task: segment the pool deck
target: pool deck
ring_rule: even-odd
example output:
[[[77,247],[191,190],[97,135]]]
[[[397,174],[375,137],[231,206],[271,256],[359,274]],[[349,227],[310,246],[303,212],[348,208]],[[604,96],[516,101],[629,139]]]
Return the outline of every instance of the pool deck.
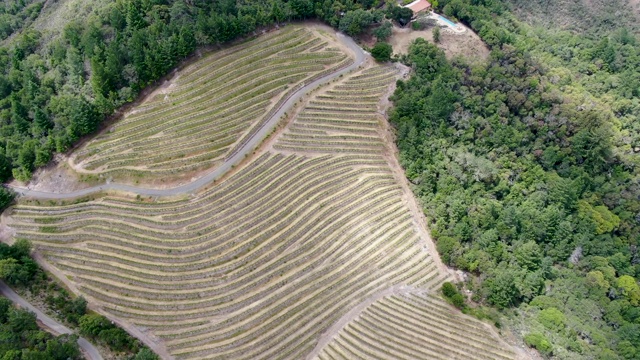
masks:
[[[466,31],[466,27],[461,24],[457,23],[453,23],[451,20],[447,21],[443,20],[444,16],[436,13],[435,12],[431,12],[425,17],[430,18],[436,20],[437,24],[442,27],[446,27],[452,32],[456,34],[460,34],[465,32]]]

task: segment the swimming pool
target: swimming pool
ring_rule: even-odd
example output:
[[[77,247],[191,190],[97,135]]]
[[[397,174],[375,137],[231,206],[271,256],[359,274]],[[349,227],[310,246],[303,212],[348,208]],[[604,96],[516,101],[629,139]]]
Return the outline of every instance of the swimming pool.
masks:
[[[438,15],[440,19],[441,20],[448,24],[449,25],[453,27],[456,27],[456,23],[454,23],[448,19],[441,15]]]

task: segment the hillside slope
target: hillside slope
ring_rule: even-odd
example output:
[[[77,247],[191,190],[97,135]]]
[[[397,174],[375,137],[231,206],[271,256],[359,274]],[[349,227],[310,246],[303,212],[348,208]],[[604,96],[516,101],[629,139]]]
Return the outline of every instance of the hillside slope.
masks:
[[[636,0],[557,0],[553,1],[537,0],[506,0],[510,7],[520,18],[532,24],[549,28],[573,30],[583,32],[608,32],[625,27],[640,31],[640,3]]]
[[[640,303],[639,202],[640,102],[640,40],[629,27],[607,27],[606,21],[586,31],[561,29],[561,24],[532,25],[522,21],[498,1],[449,0],[439,2],[443,12],[472,26],[493,50],[488,64],[449,63],[436,47],[425,42],[415,43],[405,61],[417,71],[411,79],[399,83],[394,98],[395,110],[390,119],[397,129],[400,158],[417,196],[422,202],[443,261],[469,273],[468,286],[475,301],[499,308],[527,344],[556,359],[637,359],[640,347]],[[564,2],[533,2],[529,5],[553,3],[549,9],[560,14],[569,14],[574,10]],[[591,15],[577,14],[575,21]]]
[[[86,202],[41,204],[37,201],[23,201],[12,210],[12,224],[19,236],[30,239],[72,286],[108,315],[128,327],[158,337],[175,358],[298,359],[308,356],[322,339],[331,340],[342,328],[331,326],[352,320],[348,315],[353,307],[373,305],[371,299],[416,292],[438,297],[438,287],[450,276],[439,260],[412,199],[392,160],[389,146],[384,142],[380,100],[398,76],[395,67],[371,65],[329,86],[310,98],[290,124],[237,172],[201,194],[177,199],[137,199],[116,194],[103,196]],[[467,335],[461,333],[406,358],[431,359],[433,354],[459,353],[466,358],[515,358],[515,352],[486,330]],[[436,319],[443,308],[447,317],[461,326],[478,324],[440,301],[439,307],[428,310]],[[440,324],[429,323],[426,316],[414,320],[424,336],[447,337]],[[404,348],[404,338],[389,339],[389,348]],[[385,358],[384,353],[372,352],[367,358]]]

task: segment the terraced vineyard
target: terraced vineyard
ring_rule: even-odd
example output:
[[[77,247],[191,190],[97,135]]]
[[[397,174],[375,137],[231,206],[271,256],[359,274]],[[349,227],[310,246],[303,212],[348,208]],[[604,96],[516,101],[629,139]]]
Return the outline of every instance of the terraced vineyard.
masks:
[[[270,118],[283,102],[305,82],[311,81],[348,64],[352,59],[332,44],[334,40],[317,32],[301,27],[289,27],[225,51],[214,52],[178,73],[177,79],[162,92],[136,108],[110,130],[78,151],[73,160],[81,173],[95,173],[117,178],[134,176],[152,178],[190,177],[196,171],[214,168],[237,149]]]
[[[468,319],[463,319],[456,313],[441,299],[431,295],[410,292],[406,294],[387,297],[371,305],[353,321],[343,328],[337,337],[323,348],[314,360],[386,359],[390,360],[409,359],[485,359],[490,360],[513,359],[514,353],[487,329],[487,325]]]
[[[396,78],[395,68],[374,65],[316,93],[276,141],[242,168],[210,189],[194,196],[174,199],[149,199],[113,194],[81,202],[23,201],[13,209],[9,221],[19,237],[27,238],[79,291],[111,317],[162,339],[171,355],[179,359],[303,359],[317,353],[319,359],[387,358],[442,359],[470,354],[478,358],[509,358],[513,355],[475,321],[459,314],[434,297],[388,297],[372,303],[371,298],[406,287],[433,294],[449,276],[440,270],[429,251],[427,240],[408,204],[410,193],[402,187],[388,160],[390,152],[382,139],[379,100]],[[366,312],[356,320],[349,318],[351,312],[361,306]],[[335,334],[330,330],[343,321],[349,325]],[[324,349],[315,349],[335,336]],[[384,319],[384,327],[375,324]]]
[[[380,133],[380,120],[377,114],[380,97],[389,89],[389,84],[395,80],[396,74],[392,68],[379,66],[364,71],[314,97],[295,119],[294,124],[278,140],[274,147],[277,150],[290,152],[305,153],[329,152],[334,153],[360,153],[364,154],[381,153],[386,148]]]

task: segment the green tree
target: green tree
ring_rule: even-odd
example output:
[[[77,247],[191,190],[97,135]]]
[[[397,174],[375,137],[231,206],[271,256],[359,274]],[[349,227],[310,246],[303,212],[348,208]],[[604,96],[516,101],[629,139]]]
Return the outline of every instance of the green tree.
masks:
[[[559,310],[556,308],[552,307],[540,311],[538,315],[538,321],[547,328],[554,331],[560,331],[565,328],[566,319],[565,315]]]
[[[519,246],[515,246],[514,255],[518,263],[521,267],[530,271],[534,271],[540,268],[542,261],[543,254],[542,250],[535,241],[529,241]]]
[[[36,316],[34,313],[24,310],[13,308],[8,312],[7,326],[15,333],[21,333],[25,331],[33,331],[38,329],[36,320]]]
[[[53,125],[47,116],[42,109],[36,108],[34,111],[33,132],[35,136],[41,136],[46,135],[47,131],[51,129]]]
[[[125,2],[126,6],[126,20],[128,28],[134,30],[144,27],[146,25],[144,19],[144,13],[142,3],[140,0],[129,0]]]
[[[637,282],[634,278],[628,275],[624,275],[617,279],[617,287],[622,290],[622,293],[628,300],[632,305],[636,306],[640,305],[640,287]]]
[[[290,2],[292,10],[295,12],[296,17],[304,19],[309,18],[314,16],[314,3],[310,0],[291,0]]]
[[[591,271],[587,274],[586,281],[587,285],[595,289],[599,290],[603,294],[607,292],[610,288],[610,284],[605,278],[601,271]]]
[[[77,335],[65,335],[52,339],[48,340],[46,343],[46,348],[45,352],[47,359],[58,360],[81,359],[83,358],[79,349],[77,342]]]
[[[356,36],[360,34],[368,27],[373,24],[374,20],[374,15],[369,11],[358,9],[351,11],[347,11],[341,19],[339,25],[339,30],[351,36]]]
[[[130,347],[130,337],[125,331],[120,328],[113,327],[108,329],[100,331],[98,335],[98,338],[105,343],[109,345],[109,347],[117,351],[124,351]]]
[[[396,21],[402,26],[404,26],[410,22],[414,12],[410,9],[405,7],[401,7],[396,4],[394,5],[388,6],[387,11],[387,16],[391,19]]]
[[[0,187],[0,211],[4,210],[4,209],[12,203],[15,198],[15,193],[11,190],[5,187]],[[0,158],[1,160],[1,155]]]
[[[0,297],[0,323],[4,323],[7,321],[8,317],[9,311],[12,307],[12,302],[8,299],[4,297]]]
[[[620,218],[604,206],[593,206],[584,200],[578,201],[578,210],[579,214],[582,218],[591,222],[595,227],[596,234],[600,235],[611,231],[619,226],[620,222]]]
[[[524,340],[527,345],[534,348],[544,354],[549,355],[552,353],[552,346],[548,339],[543,335],[539,333],[530,333],[525,336]]]
[[[21,284],[23,279],[22,267],[16,259],[12,258],[9,258],[0,260],[0,277],[8,283],[8,284],[15,285]]]
[[[495,275],[486,279],[483,285],[487,291],[487,299],[491,304],[496,306],[499,308],[506,308],[515,305],[520,299],[520,294],[516,285],[514,273],[507,269],[497,269]]]
[[[622,358],[629,359],[635,359],[638,352],[637,353],[637,348],[629,341],[628,340],[624,340],[624,341],[619,342],[617,346],[618,353],[624,357]]]
[[[534,272],[527,272],[523,279],[518,282],[518,290],[522,297],[526,302],[531,300],[544,291],[544,277],[541,271],[536,271]]]
[[[437,249],[442,258],[445,263],[450,265],[452,264],[457,252],[461,249],[460,241],[452,237],[442,236],[437,239]]]
[[[372,48],[371,53],[372,57],[373,56],[376,61],[383,62],[388,61],[392,58],[391,57],[393,50],[391,45],[387,43],[379,42]]]
[[[143,348],[138,352],[134,358],[134,360],[159,360],[159,357],[154,353],[150,350],[146,348]]]
[[[99,335],[101,331],[106,330],[112,327],[112,325],[108,319],[98,314],[86,314],[79,319],[79,323],[80,331],[84,334],[89,336],[96,337]]]
[[[271,12],[271,16],[277,25],[278,24],[284,20],[284,13],[281,6],[275,2],[272,3]]]
[[[29,258],[31,253],[32,246],[29,240],[25,239],[16,239],[16,241],[11,245],[11,249],[12,257],[16,259]]]
[[[456,287],[451,283],[449,282],[445,282],[444,284],[443,282],[442,289],[443,295],[448,298],[450,298],[454,295],[458,293],[458,291]]]
[[[82,316],[86,314],[87,306],[87,302],[84,297],[80,296],[67,303],[65,307],[64,311],[67,321],[77,324]]]
[[[12,349],[5,352],[4,351],[4,356],[0,359],[5,360],[21,360],[23,352],[21,350],[13,349]]]
[[[459,293],[455,293],[451,298],[451,301],[453,305],[459,309],[463,309],[465,306],[465,299],[463,295]]]
[[[436,26],[433,30],[432,32],[433,40],[436,43],[440,43],[441,37],[441,32],[440,28]]]
[[[373,31],[373,34],[379,42],[381,41],[385,41],[392,35],[392,31],[393,25],[388,21],[384,21],[380,26]]]

